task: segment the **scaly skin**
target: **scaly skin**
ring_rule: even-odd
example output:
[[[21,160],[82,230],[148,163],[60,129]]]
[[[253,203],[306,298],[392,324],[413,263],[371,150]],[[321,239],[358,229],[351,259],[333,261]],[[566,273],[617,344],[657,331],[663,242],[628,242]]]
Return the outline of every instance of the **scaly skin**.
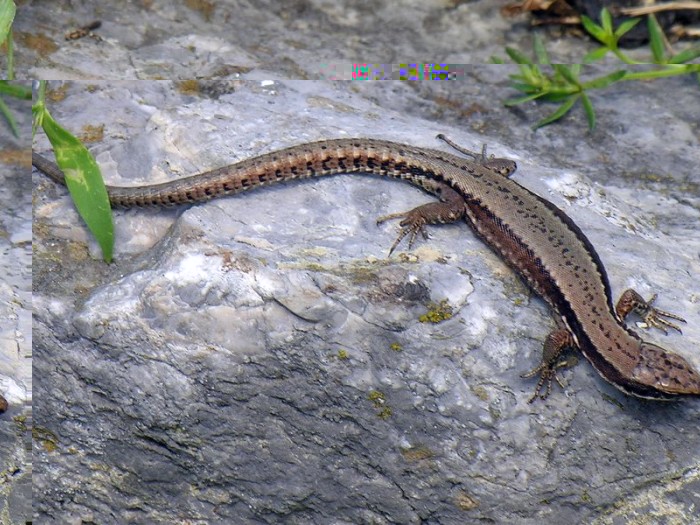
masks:
[[[437,150],[371,139],[337,139],[297,145],[193,176],[160,184],[128,188],[107,187],[112,205],[123,207],[144,206],[165,206],[200,202],[286,181],[344,173],[368,173],[405,180],[440,197],[441,202],[427,204],[404,214],[395,214],[389,218],[401,216],[403,231],[394,246],[408,233],[410,242],[429,224],[452,222],[462,219],[538,294],[552,307],[563,325],[547,337],[543,363],[531,373],[543,374],[532,399],[548,396],[556,369],[561,366],[560,354],[568,346],[577,347],[607,381],[626,393],[643,398],[670,399],[682,396],[700,396],[700,373],[682,357],[642,340],[623,324],[623,318],[632,310],[641,310],[649,321],[675,327],[661,316],[679,318],[653,308],[640,298],[630,309],[624,305],[613,309],[610,287],[604,267],[591,243],[571,219],[550,202],[531,192],[508,177],[515,169],[515,163],[506,159],[492,159],[455,147],[475,159],[468,159]],[[63,175],[56,165],[33,153],[33,164],[57,182],[65,183]]]

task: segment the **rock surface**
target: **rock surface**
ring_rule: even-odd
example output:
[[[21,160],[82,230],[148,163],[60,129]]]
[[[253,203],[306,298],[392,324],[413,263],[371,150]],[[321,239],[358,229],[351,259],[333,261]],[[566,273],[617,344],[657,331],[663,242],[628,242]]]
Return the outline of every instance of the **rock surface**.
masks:
[[[8,409],[0,415],[0,524],[22,524],[32,520],[32,456],[31,452],[32,396],[32,349],[31,326],[32,240],[31,185],[28,177],[31,128],[29,102],[3,96],[3,101],[17,122],[20,138],[13,137],[3,118],[0,124],[0,182],[2,189],[0,193],[0,393],[8,404]]]
[[[41,1],[29,1],[18,10],[14,28],[19,78],[64,79],[193,79],[237,78],[242,74],[272,72],[285,78],[317,79],[338,67],[356,63],[410,63],[419,60],[428,63],[477,64],[490,62],[493,56],[505,57],[505,45],[532,56],[532,29],[527,17],[504,18],[499,11],[509,0],[464,1],[460,0],[346,0],[339,1],[317,0],[189,0],[182,2],[143,0],[51,0],[50,5]],[[538,30],[550,41],[549,51],[552,63],[577,63],[597,45],[588,38],[560,38],[569,28],[549,26]],[[67,40],[64,35],[99,19],[103,24],[93,32],[99,39],[89,36],[76,40]],[[648,50],[630,52],[638,61],[650,60]]]
[[[407,210],[432,198],[408,186],[367,176],[345,176],[270,188],[185,209],[117,211],[116,263],[106,266],[63,190],[34,172],[34,338],[37,378],[35,461],[36,522],[237,523],[521,523],[612,523],[647,515],[691,520],[699,504],[700,402],[653,403],[627,397],[603,381],[586,361],[563,375],[568,385],[544,402],[527,404],[535,383],[519,376],[538,363],[543,339],[555,324],[544,302],[532,296],[518,278],[462,224],[433,228],[430,240],[387,258],[397,225],[374,223],[379,215]],[[599,130],[588,135],[579,116],[533,133],[520,114],[499,105],[512,94],[503,68],[470,68],[468,82],[440,84],[287,82],[244,81],[189,90],[170,82],[55,84],[63,93],[50,107],[55,118],[78,134],[104,124],[99,140],[89,144],[111,185],[165,181],[297,143],[327,138],[366,136],[442,148],[434,138],[440,131],[471,150],[487,142],[491,152],[518,160],[517,181],[560,206],[585,231],[606,264],[615,295],[632,285],[645,295],[659,291],[659,306],[685,316],[684,335],[647,332],[642,335],[678,352],[700,368],[699,211],[698,99],[677,78],[658,88],[628,84],[622,92],[599,101]],[[421,316],[445,299],[453,309],[452,317],[438,324],[421,322]],[[45,153],[47,140],[38,135],[34,148]]]

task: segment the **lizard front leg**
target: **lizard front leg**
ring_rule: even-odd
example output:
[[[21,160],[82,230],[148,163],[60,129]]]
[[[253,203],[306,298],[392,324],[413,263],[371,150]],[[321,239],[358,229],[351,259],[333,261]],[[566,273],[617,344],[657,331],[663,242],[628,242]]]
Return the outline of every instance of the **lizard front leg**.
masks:
[[[648,325],[660,329],[665,333],[669,332],[666,327],[674,329],[681,333],[681,328],[677,325],[663,318],[665,317],[677,320],[684,323],[687,321],[681,317],[669,312],[651,306],[657,297],[656,293],[647,301],[643,299],[641,295],[632,289],[627,289],[621,296],[616,305],[616,313],[622,321],[633,311],[637,313],[644,321]]]
[[[564,328],[560,328],[551,332],[545,340],[543,347],[543,356],[540,365],[534,369],[520,376],[523,378],[529,378],[534,376],[540,374],[539,380],[535,388],[535,392],[528,402],[531,403],[538,398],[544,400],[550,395],[552,388],[552,381],[555,380],[563,389],[564,386],[556,373],[559,368],[572,366],[574,363],[567,360],[562,360],[561,356],[567,348],[577,348],[576,342],[570,332]],[[546,389],[543,391],[546,382]]]

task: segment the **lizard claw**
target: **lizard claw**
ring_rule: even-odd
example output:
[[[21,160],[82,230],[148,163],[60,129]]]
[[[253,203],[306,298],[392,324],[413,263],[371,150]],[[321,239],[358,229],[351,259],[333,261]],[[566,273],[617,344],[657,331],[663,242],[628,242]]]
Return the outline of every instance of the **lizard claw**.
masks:
[[[540,377],[535,389],[534,393],[527,403],[532,403],[537,399],[545,400],[551,393],[553,379],[557,382],[562,389],[566,388],[556,372],[558,368],[570,366],[569,361],[549,362],[543,362],[539,366],[532,370],[521,375],[522,378],[529,378],[534,376],[539,373]],[[546,389],[543,391],[546,382]]]
[[[616,309],[616,313],[623,319],[633,310],[642,318],[646,325],[660,329],[666,334],[668,333],[667,328],[671,328],[681,333],[683,332],[678,325],[667,320],[664,317],[686,323],[685,319],[675,314],[651,306],[658,296],[655,293],[649,300],[645,300],[635,291],[630,289],[625,291],[618,302]]]
[[[668,332],[667,327],[677,330],[680,334],[682,332],[681,328],[677,325],[663,318],[666,317],[683,322],[687,321],[681,317],[669,312],[653,307],[652,304],[657,298],[657,294],[653,294],[651,298],[638,308],[639,313],[646,324],[662,330],[666,335]]]
[[[413,213],[417,210],[412,210],[408,212],[396,213],[379,217],[376,222],[379,224],[388,220],[404,218],[399,224],[401,228],[400,232],[395,241],[390,248],[389,255],[391,255],[403,239],[408,235],[408,245],[409,249],[413,247],[416,237],[420,233],[424,239],[428,239],[428,234],[426,228],[426,221],[421,213]]]

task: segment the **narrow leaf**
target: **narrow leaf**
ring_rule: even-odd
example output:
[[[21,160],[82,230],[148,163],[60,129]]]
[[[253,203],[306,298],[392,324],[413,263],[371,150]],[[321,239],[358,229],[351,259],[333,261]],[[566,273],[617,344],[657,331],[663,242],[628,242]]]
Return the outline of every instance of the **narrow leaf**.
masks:
[[[541,127],[551,123],[559,119],[567,113],[572,107],[575,103],[579,97],[579,93],[575,95],[573,95],[558,108],[555,112],[541,120],[533,126],[533,129],[537,129]]]
[[[538,64],[551,64],[543,41],[541,37],[538,33],[534,33],[533,49],[535,54],[536,60]]]
[[[690,61],[700,57],[700,46],[692,48],[690,48],[682,51],[671,57],[668,61],[669,64],[682,64]]]
[[[0,82],[0,93],[9,95],[17,98],[22,99],[28,100],[32,98],[32,91],[30,87],[18,84],[11,84],[4,80]]]
[[[515,82],[514,82],[509,86],[519,91],[521,91],[527,93],[539,92],[541,90],[536,86],[534,86],[530,84]]]
[[[8,80],[15,80],[14,65],[14,45],[12,28],[11,26],[5,41],[7,53],[7,76],[6,74]]]
[[[40,80],[38,89],[36,91],[36,101],[33,97],[32,114],[33,119],[32,126],[32,139],[35,137],[38,127],[42,125],[43,117],[45,113],[45,94],[46,80]]]
[[[571,96],[579,93],[578,89],[576,92],[565,92],[551,91],[543,93],[541,97],[543,101],[550,102],[559,102],[563,100],[567,100]]]
[[[506,52],[513,61],[518,64],[522,64],[533,65],[532,61],[525,55],[519,51],[513,48],[506,47]]]
[[[606,35],[610,36],[614,35],[612,17],[610,13],[607,8],[603,7],[601,10],[601,16],[600,14],[601,21],[601,25]]]
[[[605,57],[605,55],[611,50],[604,46],[602,46],[589,52],[585,55],[583,59],[583,63],[590,63],[595,61],[600,60]]]
[[[15,15],[16,9],[14,2],[11,0],[0,0],[0,42],[4,42],[7,38]]]
[[[663,33],[661,27],[660,27],[656,18],[652,13],[648,17],[648,30],[650,38],[650,46],[655,64],[663,64],[665,60],[664,54]]]
[[[582,92],[581,95],[582,104],[587,118],[590,132],[594,130],[596,121],[595,116],[595,112],[589,97],[585,92]]]
[[[0,99],[0,112],[4,117],[8,123],[14,136],[19,138],[19,131],[15,120],[8,106],[4,103],[2,99]]]
[[[606,87],[615,82],[620,80],[627,74],[627,70],[619,70],[605,76],[586,82],[583,87],[586,89],[601,89]]]
[[[523,82],[535,86],[539,86],[542,82],[542,73],[538,65],[531,65],[521,64],[518,66],[521,74],[520,76]]]
[[[606,43],[606,37],[604,29],[593,21],[593,20],[585,15],[581,15],[581,21],[586,31],[597,40],[602,43]]]
[[[633,18],[625,20],[621,23],[615,31],[615,35],[618,39],[622,36],[628,32],[639,23],[643,19],[639,18]]]
[[[576,76],[574,72],[568,66],[561,64],[556,64],[552,66],[568,83],[575,86],[579,86],[580,84],[579,80]]]
[[[541,93],[533,94],[505,101],[504,104],[509,107],[517,105],[542,97],[545,94]]]
[[[113,241],[113,227],[111,211],[107,193],[98,165],[82,143],[74,136],[55,122],[47,110],[43,111],[42,126],[53,147],[57,163],[65,175],[67,185],[79,213],[97,240],[102,250],[104,260],[109,263],[112,259]]]

